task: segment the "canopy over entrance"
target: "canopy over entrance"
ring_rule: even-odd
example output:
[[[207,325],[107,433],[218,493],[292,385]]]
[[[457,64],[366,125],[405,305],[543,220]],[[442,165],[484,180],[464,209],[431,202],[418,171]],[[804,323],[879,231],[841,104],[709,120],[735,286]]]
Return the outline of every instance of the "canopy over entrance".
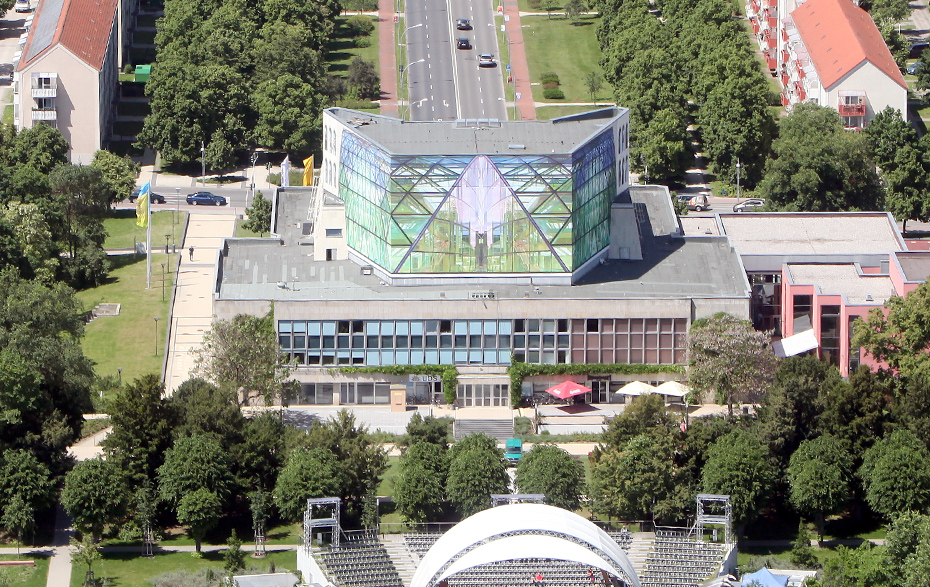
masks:
[[[608,534],[586,519],[564,509],[542,504],[525,503],[495,507],[478,513],[459,523],[439,538],[422,559],[412,579],[411,587],[432,587],[448,577],[466,569],[500,561],[531,558],[569,561],[598,568],[620,579],[631,587],[641,587],[637,576],[625,553]]]

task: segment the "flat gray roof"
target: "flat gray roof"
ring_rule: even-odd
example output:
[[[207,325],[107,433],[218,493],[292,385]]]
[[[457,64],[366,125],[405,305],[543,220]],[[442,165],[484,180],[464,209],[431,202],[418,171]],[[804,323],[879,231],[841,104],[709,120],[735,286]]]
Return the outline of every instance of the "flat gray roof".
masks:
[[[378,300],[439,300],[441,291],[447,299],[470,299],[471,292],[493,290],[497,299],[521,299],[534,288],[525,284],[402,285],[383,285],[376,275],[362,275],[360,266],[351,261],[312,261],[312,246],[300,246],[294,239],[300,236],[293,218],[304,218],[312,195],[304,190],[279,191],[278,213],[289,219],[279,221],[279,226],[294,226],[278,239],[227,239],[227,254],[222,257],[219,298],[229,300],[338,300],[355,301]],[[540,295],[543,299],[596,299],[639,298],[662,299],[711,298],[747,298],[747,278],[737,255],[726,237],[679,238],[661,235],[643,236],[643,261],[609,261],[593,269],[575,286],[539,285]],[[658,233],[658,228],[646,232]]]
[[[890,298],[894,291],[891,279],[883,275],[874,275],[860,274],[853,263],[845,264],[788,264],[787,268],[794,284],[801,285],[816,285],[823,295],[843,295],[849,304],[862,305],[881,305]]]
[[[888,213],[863,212],[836,213],[727,213],[719,215],[724,234],[729,236],[740,255],[865,255],[886,254],[906,249],[893,220]]]
[[[907,281],[916,282],[925,281],[930,275],[930,252],[918,251],[910,252],[898,252],[896,256]]]
[[[499,121],[495,120],[421,121],[413,122],[341,108],[330,108],[325,111],[391,153],[398,155],[512,155],[569,154],[601,130],[607,127],[627,110],[616,106],[546,121]]]

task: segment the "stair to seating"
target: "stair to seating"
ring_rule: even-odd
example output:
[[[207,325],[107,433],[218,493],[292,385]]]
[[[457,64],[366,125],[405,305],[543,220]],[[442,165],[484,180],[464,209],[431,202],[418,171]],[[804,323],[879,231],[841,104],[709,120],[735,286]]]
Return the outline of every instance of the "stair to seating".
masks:
[[[633,534],[633,539],[626,552],[628,558],[633,566],[635,571],[640,578],[646,566],[646,562],[654,543],[654,535],[651,533],[644,533],[638,532]]]
[[[408,550],[404,540],[403,534],[388,534],[382,536],[380,540],[391,559],[397,572],[406,587],[410,585],[417,566],[417,562],[413,558]]]
[[[502,442],[513,436],[514,432],[513,423],[513,419],[456,419],[454,423],[454,436],[457,441],[472,433],[482,432]]]

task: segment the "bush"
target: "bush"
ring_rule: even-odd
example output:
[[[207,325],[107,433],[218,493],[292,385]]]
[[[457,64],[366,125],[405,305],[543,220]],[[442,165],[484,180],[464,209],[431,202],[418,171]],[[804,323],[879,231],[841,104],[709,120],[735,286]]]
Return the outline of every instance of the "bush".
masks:
[[[366,48],[371,46],[371,38],[367,36],[362,36],[355,38],[354,43],[356,48]]]
[[[564,93],[560,89],[556,88],[547,88],[549,89],[544,89],[543,96],[546,99],[553,100],[560,99],[564,99]]]
[[[375,26],[370,16],[358,15],[347,18],[346,25],[354,37],[370,35],[374,30]]]
[[[549,83],[553,83],[559,85],[560,81],[559,77],[556,73],[552,72],[548,72],[541,75],[541,82],[544,84]]]

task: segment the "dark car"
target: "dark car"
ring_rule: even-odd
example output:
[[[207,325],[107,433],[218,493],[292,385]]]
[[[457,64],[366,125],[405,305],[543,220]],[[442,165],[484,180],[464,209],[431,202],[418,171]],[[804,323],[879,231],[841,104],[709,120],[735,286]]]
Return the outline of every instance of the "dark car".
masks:
[[[480,54],[479,57],[479,67],[496,67],[496,62],[492,54]]]
[[[765,200],[758,198],[750,198],[739,203],[733,206],[733,212],[749,212],[760,211],[765,205]]]
[[[457,41],[457,49],[466,50],[470,50],[472,47],[468,38],[464,37],[460,37]]]
[[[167,201],[165,199],[162,195],[155,193],[150,193],[150,203],[155,204],[163,204]],[[141,189],[140,187],[136,187],[131,194],[128,199],[130,203],[134,203],[138,198]]]
[[[468,19],[464,18],[461,18],[456,20],[456,26],[457,30],[471,30],[472,27]]]
[[[909,51],[909,58],[919,58],[926,49],[930,47],[930,43],[926,42],[919,42],[911,44]]]
[[[906,72],[911,75],[916,75],[920,65],[919,61],[912,64],[907,67]]]
[[[210,192],[200,191],[202,192],[196,192],[187,196],[186,200],[188,204],[195,205],[226,205],[227,201],[225,197],[214,194]]]

